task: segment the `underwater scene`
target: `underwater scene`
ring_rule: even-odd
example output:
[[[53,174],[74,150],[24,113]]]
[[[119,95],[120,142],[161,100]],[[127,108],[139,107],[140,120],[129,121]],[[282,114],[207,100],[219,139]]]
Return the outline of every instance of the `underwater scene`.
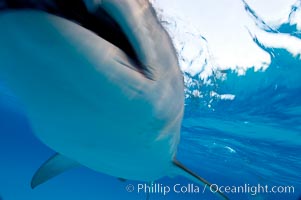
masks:
[[[11,63],[9,59],[2,63],[1,59],[8,57],[17,61],[24,58],[20,55],[21,50],[10,47],[14,51],[7,51],[11,38],[6,38],[4,27],[11,27],[3,14],[7,8],[27,7],[20,3],[25,1],[0,1],[0,60],[0,200],[51,200],[55,199],[80,200],[111,200],[115,199],[132,200],[140,199],[151,200],[191,200],[202,199],[207,200],[222,199],[245,200],[301,200],[301,0],[289,0],[215,0],[211,1],[199,0],[176,1],[164,0],[150,0],[158,21],[166,31],[171,39],[174,49],[184,82],[182,90],[178,95],[172,94],[162,81],[163,92],[151,96],[155,103],[166,100],[160,96],[169,95],[175,100],[167,103],[173,106],[177,104],[176,97],[184,96],[184,108],[183,119],[181,123],[179,144],[168,142],[172,148],[176,148],[176,159],[191,171],[210,183],[202,184],[188,177],[169,174],[152,181],[110,176],[114,172],[105,173],[82,166],[76,167],[64,166],[69,171],[57,171],[55,162],[49,176],[44,177],[33,190],[30,183],[34,175],[43,163],[58,151],[50,147],[55,143],[44,144],[47,138],[41,136],[41,141],[34,130],[45,130],[30,123],[32,114],[27,113],[26,105],[10,86],[11,81],[6,82],[1,73],[8,72],[1,69],[5,63]],[[133,123],[146,116],[141,116],[135,111],[129,111],[116,106],[116,110],[104,117],[105,122],[99,122],[100,126],[112,123],[112,130],[120,130],[121,142],[106,144],[111,148],[118,148],[127,142],[127,137],[123,137],[134,125],[119,123],[118,113],[127,112],[129,117],[139,115]],[[160,162],[150,160],[154,154],[149,155],[141,153],[135,162],[131,161],[131,154],[123,159],[118,166],[121,170],[130,163],[149,162],[144,168],[146,172],[160,169]],[[103,2],[86,0],[75,5],[85,5],[91,13],[95,4]],[[93,157],[83,161],[87,167],[91,163],[89,159],[95,159],[99,156],[109,160],[114,156],[95,153]],[[103,91],[109,94],[127,93],[127,88],[118,90],[114,87]],[[48,59],[41,47],[41,53],[36,49],[32,52],[39,60]],[[126,45],[112,42],[130,56],[133,49],[127,50]],[[24,66],[24,70],[13,72],[19,77],[31,75],[25,72],[28,66]],[[122,2],[117,0],[103,0],[105,6]],[[165,148],[157,148],[156,152],[164,158]],[[13,33],[15,38],[26,38],[20,33]],[[60,55],[63,58],[68,48],[64,47]],[[82,123],[89,124],[88,120],[82,115]],[[133,150],[139,152],[140,145],[133,146]],[[58,1],[43,0],[51,5]],[[148,45],[147,35],[142,36],[146,38],[145,45]],[[54,83],[57,88],[61,79]],[[68,121],[64,115],[59,118]],[[108,97],[103,96],[104,101],[108,101]],[[156,125],[154,121],[148,128]],[[31,45],[23,41],[22,45]],[[137,100],[140,109],[144,109]],[[111,129],[105,129],[108,135]],[[36,116],[43,116],[43,111]],[[107,76],[114,77],[113,72]],[[38,8],[43,11],[49,8]],[[93,126],[85,131],[90,132]],[[90,28],[94,33],[98,30]],[[53,92],[45,90],[45,94]],[[85,57],[91,56],[84,52]],[[68,47],[76,49],[75,45]],[[81,117],[76,123],[81,123]],[[55,123],[49,119],[49,124]],[[67,11],[69,6],[64,7]]]

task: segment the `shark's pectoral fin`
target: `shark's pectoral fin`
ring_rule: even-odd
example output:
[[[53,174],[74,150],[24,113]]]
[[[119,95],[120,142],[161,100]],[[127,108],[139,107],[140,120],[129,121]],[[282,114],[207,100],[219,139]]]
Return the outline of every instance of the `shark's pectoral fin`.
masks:
[[[181,175],[195,182],[199,183],[204,184],[210,187],[214,187],[211,183],[198,175],[186,167],[178,161],[175,159],[174,158],[173,163],[177,170],[177,174],[180,175]],[[226,195],[222,193],[217,190],[217,192],[216,194],[220,195],[223,199],[228,200],[230,199],[226,196]]]
[[[60,174],[70,169],[80,166],[80,164],[61,155],[57,153],[48,159],[36,172],[33,177],[31,181],[31,187],[34,188],[39,185]]]

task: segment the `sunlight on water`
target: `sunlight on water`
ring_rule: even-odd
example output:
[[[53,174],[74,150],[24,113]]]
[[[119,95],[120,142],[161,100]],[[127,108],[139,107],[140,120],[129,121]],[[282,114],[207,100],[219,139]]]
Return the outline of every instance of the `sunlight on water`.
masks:
[[[301,182],[301,158],[299,154],[301,150],[301,81],[301,73],[300,46],[289,46],[289,41],[294,40],[299,44],[300,27],[293,25],[301,7],[299,1],[292,6],[288,21],[272,22],[270,27],[245,1],[245,10],[261,31],[267,34],[273,32],[273,40],[252,34],[248,36],[253,38],[253,42],[270,56],[270,63],[259,70],[252,68],[240,70],[239,68],[235,69],[221,70],[212,63],[210,50],[204,36],[200,32],[186,36],[173,31],[171,35],[177,45],[183,38],[189,38],[188,43],[180,42],[179,55],[183,52],[186,46],[191,47],[191,40],[201,45],[193,52],[201,52],[197,58],[192,56],[184,58],[180,56],[180,63],[185,63],[183,68],[186,86],[186,113],[183,124],[183,133],[178,155],[184,159],[201,174],[205,174],[215,181],[214,177],[220,181],[228,183],[246,182],[265,183],[271,185],[295,185],[297,194],[283,197],[279,195],[257,195],[255,199],[297,199],[296,195],[300,194]],[[163,22],[169,31],[182,26],[183,19],[178,20],[169,16],[167,19],[171,18],[171,23]],[[292,35],[282,41],[281,45],[276,45],[277,34],[282,37],[283,32]],[[164,11],[160,12],[161,18],[164,18]],[[187,30],[193,30],[188,28],[183,31],[187,34]],[[202,62],[196,61],[202,57]],[[200,66],[193,65],[195,63]]]

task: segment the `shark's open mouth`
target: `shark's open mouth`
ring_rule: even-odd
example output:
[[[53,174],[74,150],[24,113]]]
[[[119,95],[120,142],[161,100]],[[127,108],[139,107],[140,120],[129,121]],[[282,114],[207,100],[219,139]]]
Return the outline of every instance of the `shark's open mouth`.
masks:
[[[0,10],[17,9],[31,9],[40,10],[62,17],[74,22],[98,35],[102,38],[118,47],[132,59],[136,64],[140,63],[138,58],[130,42],[123,31],[119,25],[104,9],[100,7],[93,13],[89,12],[85,4],[82,0],[75,0],[71,1],[65,0],[39,0],[35,1],[25,0],[0,0]]]

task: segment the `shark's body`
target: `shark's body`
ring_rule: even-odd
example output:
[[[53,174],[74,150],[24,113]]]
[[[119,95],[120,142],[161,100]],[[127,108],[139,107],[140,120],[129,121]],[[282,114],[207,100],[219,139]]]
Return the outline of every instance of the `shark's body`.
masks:
[[[36,136],[44,143],[59,153],[47,161],[38,171],[31,182],[33,187],[46,181],[50,178],[76,165],[80,164],[100,172],[125,179],[148,181],[152,181],[164,176],[185,175],[206,184],[210,184],[187,169],[175,160],[184,108],[184,92],[183,78],[179,68],[176,55],[170,39],[158,21],[153,10],[147,1],[119,0],[104,0],[97,4],[92,4],[86,1],[89,11],[97,13],[98,6],[108,14],[119,25],[117,29],[122,31],[130,44],[130,48],[123,44],[116,46],[113,41],[108,41],[92,32],[73,22],[45,12],[25,9],[19,10],[11,10],[0,12],[1,35],[0,40],[0,76],[15,93],[23,103]]]

